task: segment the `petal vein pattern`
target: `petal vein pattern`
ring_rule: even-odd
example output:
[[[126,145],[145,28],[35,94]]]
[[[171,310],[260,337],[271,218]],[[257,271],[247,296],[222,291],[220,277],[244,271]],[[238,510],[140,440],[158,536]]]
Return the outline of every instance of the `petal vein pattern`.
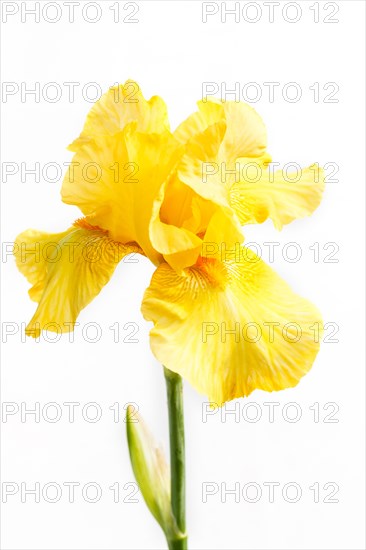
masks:
[[[43,329],[63,333],[72,331],[80,311],[92,301],[110,279],[118,263],[128,254],[142,252],[140,248],[134,244],[123,245],[110,239],[104,230],[96,229],[86,229],[76,225],[61,233],[53,234],[32,230],[26,231],[18,236],[15,242],[15,255],[17,266],[33,286],[29,292],[31,298],[38,303],[38,307],[26,330],[26,334],[37,338]]]
[[[156,358],[170,369],[186,378],[199,391],[209,396],[209,400],[219,405],[237,397],[247,396],[256,388],[268,391],[273,391],[295,386],[301,378],[311,367],[319,348],[312,329],[315,322],[321,326],[321,316],[312,304],[294,293],[282,279],[250,250],[243,247],[240,261],[229,260],[225,262],[209,259],[201,259],[195,267],[187,269],[181,277],[166,264],[162,264],[156,271],[143,299],[142,312],[145,318],[155,324],[150,334],[151,347]]]

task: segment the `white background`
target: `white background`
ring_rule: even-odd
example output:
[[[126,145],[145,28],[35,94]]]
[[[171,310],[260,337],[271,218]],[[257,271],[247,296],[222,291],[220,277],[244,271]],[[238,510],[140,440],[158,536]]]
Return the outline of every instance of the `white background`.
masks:
[[[34,22],[34,15],[21,20],[21,3],[31,9],[35,2],[18,2],[19,12],[2,24],[2,80],[30,87],[56,81],[63,91],[61,99],[54,103],[28,95],[23,102],[20,92],[3,99],[3,162],[34,164],[63,163],[72,159],[65,147],[78,135],[91,104],[80,92],[87,83],[96,81],[105,92],[111,84],[132,78],[138,81],[146,98],[158,93],[167,103],[173,128],[195,109],[195,101],[201,98],[203,82],[226,83],[228,88],[256,81],[263,95],[255,105],[268,127],[270,153],[275,161],[302,164],[335,162],[340,167],[335,182],[328,183],[322,204],[311,218],[294,222],[278,234],[270,223],[245,228],[246,239],[261,244],[265,261],[270,261],[263,242],[278,241],[273,267],[300,293],[318,305],[326,322],[338,324],[337,343],[324,342],[312,371],[293,389],[271,395],[257,390],[248,399],[230,403],[225,410],[236,409],[239,416],[214,414],[202,422],[202,408],[207,399],[185,383],[185,415],[187,450],[187,522],[191,549],[363,549],[364,329],[363,321],[364,185],[363,161],[364,151],[364,5],[363,1],[330,3],[298,2],[302,15],[296,24],[285,20],[294,18],[293,8],[276,7],[274,22],[270,23],[268,7],[257,1],[263,16],[255,23],[230,16],[222,23],[219,12],[203,24],[201,2],[138,1],[137,23],[113,23],[112,1],[98,2],[103,15],[94,25],[81,17],[82,0],[75,10],[75,23],[68,23],[68,9],[59,1],[62,17],[57,23]],[[163,375],[149,348],[148,325],[140,315],[140,302],[154,268],[144,259],[119,265],[110,283],[81,315],[73,344],[67,335],[54,344],[43,335],[39,343],[23,339],[20,324],[30,319],[36,306],[27,296],[28,283],[16,269],[12,257],[3,256],[2,326],[3,330],[2,400],[29,407],[55,402],[61,407],[62,418],[54,424],[48,420],[56,410],[46,409],[38,424],[30,414],[22,423],[20,412],[2,419],[2,481],[17,483],[20,489],[3,504],[3,549],[165,549],[164,537],[138,493],[136,503],[125,502],[134,481],[128,455],[123,418],[125,403],[135,402],[157,437],[168,450],[167,415]],[[22,183],[20,171],[2,184],[2,239],[10,244],[18,233],[29,227],[62,232],[80,215],[76,208],[62,204],[59,195],[61,180],[54,183],[29,176]],[[21,503],[20,483],[28,488],[53,482],[63,489],[59,502],[50,504],[42,495],[38,504],[31,494]],[[221,484],[242,489],[248,482],[258,483],[263,494],[257,503],[231,494],[224,500]],[[88,482],[98,483],[103,493],[97,504],[84,501],[81,489]],[[300,261],[292,263],[284,260],[281,253],[287,242],[298,242],[303,253]],[[89,402],[98,402],[103,417],[95,424],[82,417],[81,410]],[[99,323],[103,335],[97,343],[86,342],[81,333],[87,323]],[[288,82],[297,82],[303,94],[298,102],[285,101],[281,92]],[[299,502],[289,503],[281,492],[288,482],[297,483],[302,492]],[[122,342],[129,331],[122,328],[127,322],[138,323],[137,343]],[[331,242],[339,246],[335,263],[325,262],[324,244]],[[74,503],[70,503],[64,482],[79,482]],[[333,103],[323,101],[333,88],[322,89],[330,81],[340,86]],[[207,481],[219,490],[203,503],[202,486]],[[79,402],[74,423],[69,423],[66,402]],[[264,82],[278,82],[274,102],[270,102]],[[327,483],[338,484],[337,502],[323,502],[333,489]],[[297,423],[287,421],[296,411],[285,404],[295,402],[302,416]],[[279,482],[271,504],[265,482]],[[265,402],[280,404],[271,423]],[[110,486],[120,483],[120,503],[114,503]],[[65,82],[79,82],[72,103]],[[120,341],[115,344],[111,325],[120,323]],[[120,422],[113,422],[113,403],[120,403]],[[318,242],[321,260],[316,263],[310,246]],[[323,22],[338,5],[337,23]],[[313,483],[320,484],[320,502],[314,502]],[[313,83],[320,83],[319,102],[314,101]],[[313,403],[319,403],[319,422],[314,421]],[[330,418],[339,422],[324,422],[336,406],[340,409]],[[247,420],[259,411],[263,415],[255,423]],[[314,22],[314,9],[319,5],[319,23]],[[121,3],[121,19],[129,13]],[[255,11],[248,11],[245,18],[254,19]],[[5,332],[19,327],[18,332],[7,336]],[[56,17],[51,7],[46,17]],[[90,7],[89,18],[96,16]]]

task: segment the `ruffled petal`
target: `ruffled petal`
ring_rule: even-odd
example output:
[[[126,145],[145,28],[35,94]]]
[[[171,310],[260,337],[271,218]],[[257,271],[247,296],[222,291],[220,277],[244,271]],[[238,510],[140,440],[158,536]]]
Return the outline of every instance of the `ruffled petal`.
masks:
[[[195,136],[204,132],[210,126],[220,122],[225,123],[225,117],[223,105],[220,101],[214,100],[202,101],[197,102],[199,110],[191,115],[177,127],[174,133],[174,137],[182,144],[186,144]]]
[[[177,140],[184,144],[188,143],[194,137],[205,132],[210,126],[224,122],[226,132],[222,136],[220,151],[218,155],[220,161],[230,164],[240,157],[249,157],[249,158],[261,156],[265,152],[267,145],[267,135],[265,126],[262,119],[253,107],[243,102],[221,102],[217,100],[203,100],[197,103],[199,110],[189,117],[175,130],[174,134]]]
[[[150,234],[150,224],[153,214],[159,216],[159,211],[154,206],[156,201],[161,201],[162,194],[166,181],[182,154],[181,147],[169,132],[150,134],[136,132],[136,123],[131,123],[121,132],[112,136],[99,136],[81,146],[74,156],[73,161],[65,177],[62,188],[62,198],[64,202],[78,206],[85,215],[91,217],[93,223],[109,231],[111,238],[123,243],[137,242],[152,262],[156,264],[162,259],[161,254],[156,251],[151,243]]]
[[[155,324],[150,334],[152,350],[158,360],[171,370],[183,376],[199,391],[209,396],[210,401],[220,405],[229,400],[248,395],[255,389],[271,391],[295,386],[311,367],[320,346],[314,335],[314,323],[321,327],[321,316],[312,304],[294,293],[282,279],[250,250],[243,247],[237,256],[223,262],[209,258],[202,259],[193,267],[178,275],[165,263],[158,267],[144,296],[142,310],[144,317]]]
[[[267,135],[266,128],[262,119],[253,107],[243,102],[226,102],[223,104],[227,129],[220,154],[221,158],[229,165],[239,158],[244,157],[254,158],[262,156],[265,152],[267,145]]]
[[[242,224],[263,223],[267,218],[271,218],[276,228],[281,229],[283,225],[287,224],[296,219],[310,215],[320,204],[324,187],[324,172],[314,164],[298,173],[288,174],[285,178],[282,170],[274,172],[267,169],[259,168],[261,176],[258,181],[247,181],[243,180],[233,184],[230,190],[230,203],[237,214]]]
[[[110,279],[119,261],[128,254],[142,251],[135,244],[123,245],[109,238],[106,232],[97,228],[91,228],[86,222],[80,221],[66,231],[58,234],[50,234],[34,230],[28,230],[19,235],[15,242],[15,255],[17,267],[33,286],[29,292],[32,299],[38,302],[38,307],[26,330],[26,335],[38,337],[43,329],[63,333],[72,331],[80,311],[92,301]]]
[[[138,131],[145,133],[160,133],[169,130],[169,123],[167,109],[165,102],[158,96],[154,96],[147,102],[143,96],[139,86],[134,80],[128,80],[123,84],[112,87],[93,105],[87,117],[83,130],[79,137],[69,146],[69,150],[76,152],[79,147],[94,137],[101,135],[113,135],[121,131],[128,124],[132,122],[136,122]]]
[[[193,114],[176,129],[174,133],[175,138],[186,147],[186,152],[177,168],[177,178],[187,186],[191,187],[198,195],[219,205],[228,206],[228,190],[231,184],[239,179],[236,173],[240,167],[240,159],[255,159],[261,164],[270,162],[270,157],[266,152],[267,140],[266,131],[263,121],[255,110],[245,103],[208,101],[202,101],[198,103],[199,111]]]
[[[226,124],[222,121],[211,125],[201,133],[194,135],[186,147],[186,152],[177,167],[177,176],[178,180],[190,188],[201,197],[218,205],[227,207],[229,205],[227,189],[223,181],[221,169],[222,164],[219,160],[219,152],[226,129]]]

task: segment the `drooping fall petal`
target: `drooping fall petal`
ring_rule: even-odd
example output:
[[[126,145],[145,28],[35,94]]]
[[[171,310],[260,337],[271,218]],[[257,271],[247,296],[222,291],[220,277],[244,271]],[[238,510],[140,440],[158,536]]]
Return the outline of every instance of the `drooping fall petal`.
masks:
[[[219,405],[237,397],[248,396],[255,388],[269,391],[278,390],[295,386],[303,375],[309,371],[318,351],[317,330],[321,329],[321,316],[312,304],[294,293],[282,279],[250,250],[242,247],[239,253],[224,262],[209,258],[205,258],[179,276],[166,264],[160,265],[153,275],[151,283],[145,293],[142,305],[142,312],[145,318],[154,323],[150,336],[151,347],[157,359],[168,368],[184,377],[199,391],[209,396],[209,400]]]
[[[114,241],[103,231],[97,228],[84,228],[82,221],[77,226],[73,226],[63,233],[53,234],[32,230],[25,231],[16,238],[15,245],[15,257],[18,268],[33,285],[29,292],[32,299],[38,302],[38,307],[26,330],[26,335],[38,337],[43,329],[63,333],[72,331],[79,312],[93,300],[110,279],[119,261],[126,255],[142,251],[135,244],[123,245]]]

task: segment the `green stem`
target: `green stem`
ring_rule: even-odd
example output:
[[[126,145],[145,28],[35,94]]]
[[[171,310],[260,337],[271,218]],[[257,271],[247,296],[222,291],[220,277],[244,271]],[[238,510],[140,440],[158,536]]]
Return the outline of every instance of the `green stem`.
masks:
[[[187,550],[187,543],[185,515],[185,449],[184,426],[183,395],[183,387],[182,378],[177,374],[164,367],[165,380],[166,378],[169,419],[170,445],[171,492],[171,504],[173,513],[180,532],[184,534],[183,538],[168,541],[170,550]]]
[[[168,540],[168,546],[169,550],[187,550],[187,537],[184,537],[184,538],[173,540]]]

